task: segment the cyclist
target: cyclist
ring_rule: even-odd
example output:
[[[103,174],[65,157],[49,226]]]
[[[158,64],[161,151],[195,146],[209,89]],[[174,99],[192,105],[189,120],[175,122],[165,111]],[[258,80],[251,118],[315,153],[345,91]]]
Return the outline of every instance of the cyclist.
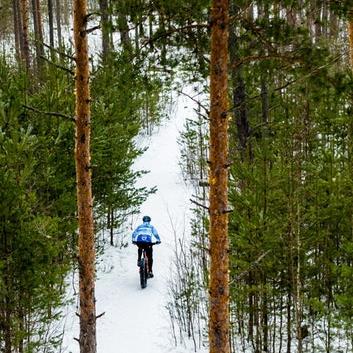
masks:
[[[161,243],[159,235],[155,227],[150,224],[151,220],[150,216],[143,216],[143,223],[136,228],[132,234],[132,243],[138,246],[138,258],[137,265],[140,266],[141,262],[140,263],[143,249],[146,249],[146,253],[148,260],[148,277],[151,278],[153,277],[152,267],[153,263],[153,250],[152,246],[155,244],[159,244]]]

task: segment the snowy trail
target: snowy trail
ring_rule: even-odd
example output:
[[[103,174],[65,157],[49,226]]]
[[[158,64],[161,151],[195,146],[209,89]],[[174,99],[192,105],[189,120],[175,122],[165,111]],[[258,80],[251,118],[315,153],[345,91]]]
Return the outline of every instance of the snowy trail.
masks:
[[[185,109],[185,101],[179,102],[178,109],[175,115],[154,133],[147,144],[150,148],[135,162],[135,169],[140,170],[150,170],[150,172],[142,177],[138,185],[150,187],[157,186],[158,190],[155,194],[151,195],[141,207],[141,214],[133,220],[132,228],[141,223],[142,215],[146,214],[152,217],[152,223],[157,229],[161,237],[162,244],[154,247],[154,278],[149,280],[147,288],[142,290],[139,284],[138,268],[136,264],[137,256],[137,248],[130,243],[130,234],[128,235],[129,245],[126,249],[108,248],[98,268],[96,287],[97,314],[106,312],[97,322],[97,353],[137,353],[142,351],[146,353],[179,353],[192,352],[191,347],[174,346],[170,330],[168,313],[165,307],[168,300],[168,281],[170,277],[170,267],[173,257],[175,233],[180,238],[189,226],[188,217],[190,205],[190,192],[184,184],[178,164],[179,160],[179,148],[177,141],[186,116],[190,116],[192,107]],[[78,342],[73,342],[72,337],[79,337],[78,318],[67,318],[67,323],[63,349],[67,352],[79,352]]]
[[[150,196],[142,206],[140,215],[133,226],[140,224],[142,215],[147,214],[151,216],[152,220],[162,239],[162,244],[154,247],[154,278],[148,281],[148,287],[142,291],[139,285],[138,269],[136,265],[137,255],[137,248],[130,244],[128,248],[113,255],[114,268],[111,274],[97,281],[97,311],[106,311],[105,319],[98,323],[98,342],[99,352],[127,352],[136,353],[142,350],[147,353],[168,352],[170,347],[169,336],[168,317],[164,308],[166,303],[167,295],[167,282],[169,274],[169,264],[172,258],[174,238],[172,226],[176,227],[178,232],[183,230],[185,214],[189,210],[188,193],[183,183],[178,181],[178,151],[176,142],[178,135],[178,121],[172,120],[165,126],[160,128],[158,134],[153,136],[148,151],[139,159],[135,165],[137,169],[148,169],[152,172],[145,175],[140,182],[141,185],[151,187],[157,185],[158,189],[157,193]],[[106,298],[100,303],[99,298],[110,297],[110,301]]]

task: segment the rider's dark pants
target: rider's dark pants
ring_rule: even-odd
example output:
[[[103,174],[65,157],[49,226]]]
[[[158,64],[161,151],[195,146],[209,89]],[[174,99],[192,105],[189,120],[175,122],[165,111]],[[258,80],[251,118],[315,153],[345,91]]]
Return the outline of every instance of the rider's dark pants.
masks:
[[[143,242],[136,242],[136,244],[138,247],[138,260],[142,259],[141,258],[143,249],[146,249],[146,254],[148,259],[149,271],[150,272],[152,272],[153,258],[153,248],[151,244]]]

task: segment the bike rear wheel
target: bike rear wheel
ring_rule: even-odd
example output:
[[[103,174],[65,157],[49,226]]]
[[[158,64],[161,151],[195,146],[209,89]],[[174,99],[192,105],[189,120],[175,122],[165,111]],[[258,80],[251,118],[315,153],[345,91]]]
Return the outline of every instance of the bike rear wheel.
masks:
[[[144,258],[141,261],[140,272],[139,270],[140,276],[140,284],[142,289],[146,288],[147,284],[147,265]]]

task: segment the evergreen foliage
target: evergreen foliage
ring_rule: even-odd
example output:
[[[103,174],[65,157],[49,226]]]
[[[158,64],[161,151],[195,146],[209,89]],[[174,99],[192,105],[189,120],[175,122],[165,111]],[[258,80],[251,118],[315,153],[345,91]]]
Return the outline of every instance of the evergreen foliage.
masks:
[[[39,78],[35,78],[2,59],[0,63],[0,79],[2,83],[0,100],[1,136],[0,163],[1,198],[0,299],[0,346],[6,353],[15,350],[36,351],[45,346],[48,351],[55,350],[60,341],[61,332],[52,332],[51,326],[60,316],[60,307],[63,303],[65,290],[65,275],[75,266],[77,243],[76,196],[74,156],[74,108],[73,79],[70,73],[72,65],[67,55],[54,65],[44,67]],[[132,65],[123,54],[116,53],[107,65],[101,65],[92,77],[92,98],[93,141],[92,145],[93,185],[95,196],[95,212],[96,232],[103,228],[117,229],[129,214],[136,212],[139,206],[153,189],[137,188],[133,185],[144,171],[132,171],[132,163],[143,152],[136,145],[135,139],[145,125],[150,127],[159,121],[161,105],[159,99],[162,83],[157,79],[150,79],[147,69]],[[118,243],[117,234],[111,233],[111,245]]]
[[[351,96],[352,84],[351,71],[345,55],[347,46],[338,34],[344,23],[335,16],[343,16],[351,5],[343,2],[333,4],[320,1],[316,4],[299,2],[245,2],[231,2],[234,19],[230,49],[231,109],[233,113],[230,131],[231,142],[231,160],[229,201],[234,211],[230,214],[232,351],[284,351],[311,352],[316,350],[335,351],[350,349],[351,332],[348,328],[352,320],[346,315],[351,305],[351,293],[346,284],[352,281],[351,260],[352,205],[351,132]],[[205,167],[193,159],[202,155],[194,124],[188,123],[184,137],[184,167],[195,188],[195,201],[207,206],[207,200],[202,195],[203,184],[198,176],[208,172]],[[203,256],[200,250],[204,245],[204,213],[200,207],[194,221],[197,226],[194,248],[201,265]],[[207,280],[200,280],[199,284],[207,288]]]
[[[58,198],[56,193],[48,194],[50,175],[50,166],[43,154],[43,137],[37,131],[23,107],[23,91],[28,82],[26,75],[7,65],[2,58],[0,65],[0,73],[2,85],[0,100],[1,137],[0,164],[1,195],[0,199],[1,239],[0,255],[1,261],[0,281],[1,295],[0,305],[1,317],[0,333],[2,349],[7,352],[25,348],[29,352],[36,350],[44,345],[49,345],[53,349],[58,345],[60,333],[48,329],[59,314],[57,307],[63,300],[63,277],[68,268],[70,257],[64,257],[68,241],[67,237],[70,223],[62,219],[58,209],[54,206]]]
[[[136,146],[136,138],[142,127],[150,128],[159,121],[161,114],[159,110],[163,106],[159,101],[159,95],[161,88],[161,84],[157,79],[149,78],[148,72],[126,61],[126,53],[116,53],[109,58],[109,62],[98,71],[92,82],[92,95],[96,98],[93,103],[93,114],[95,118],[93,124],[93,154],[92,158],[93,166],[93,191],[96,203],[96,218],[112,232],[121,226],[129,214],[136,212],[139,206],[154,189],[149,190],[144,187],[138,189],[134,186],[136,181],[145,171],[132,171],[132,163],[143,151]]]

